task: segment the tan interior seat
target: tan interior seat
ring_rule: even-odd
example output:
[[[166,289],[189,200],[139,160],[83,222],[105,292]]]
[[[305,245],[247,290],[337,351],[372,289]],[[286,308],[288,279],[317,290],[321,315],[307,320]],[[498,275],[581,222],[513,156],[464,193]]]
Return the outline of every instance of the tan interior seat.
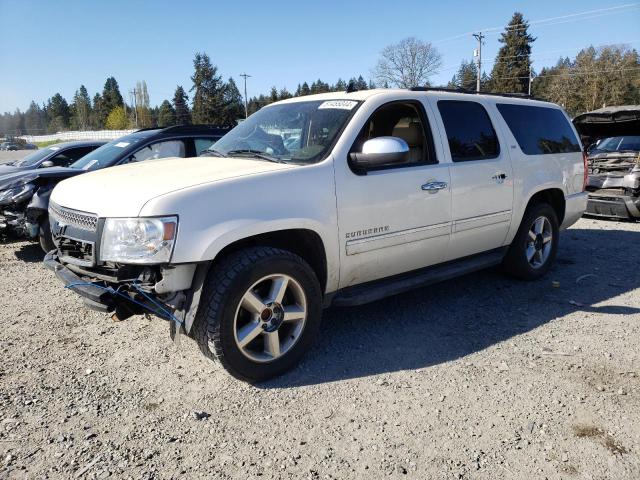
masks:
[[[424,138],[421,125],[417,122],[410,122],[400,121],[394,128],[392,134],[393,136],[401,138],[406,141],[409,147],[409,154],[407,158],[407,163],[419,163],[423,161]]]

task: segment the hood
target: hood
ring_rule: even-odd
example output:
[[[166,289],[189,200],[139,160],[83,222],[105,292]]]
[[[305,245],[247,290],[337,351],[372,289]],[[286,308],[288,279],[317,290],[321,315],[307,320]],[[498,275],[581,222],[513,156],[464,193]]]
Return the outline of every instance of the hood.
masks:
[[[193,158],[168,158],[108,168],[84,174],[78,177],[65,180],[56,186],[50,200],[61,206],[96,214],[101,217],[116,216],[137,216],[145,204],[153,198],[190,187],[227,180],[234,178],[273,171],[295,168],[296,166],[246,158],[197,157]]]
[[[1,165],[0,166],[0,178],[8,174],[17,172],[23,170],[21,167],[17,167],[9,164],[3,164]]]
[[[629,135],[637,135],[640,130],[640,105],[628,105],[624,106],[607,107],[578,115],[573,119],[573,123],[580,136],[585,139],[584,144],[588,144],[600,138]]]
[[[18,169],[15,171],[6,173],[3,176],[0,171],[0,190],[10,187],[16,184],[24,183],[33,181],[39,178],[66,178],[84,173],[83,171],[64,167],[51,167],[49,168],[25,169]]]

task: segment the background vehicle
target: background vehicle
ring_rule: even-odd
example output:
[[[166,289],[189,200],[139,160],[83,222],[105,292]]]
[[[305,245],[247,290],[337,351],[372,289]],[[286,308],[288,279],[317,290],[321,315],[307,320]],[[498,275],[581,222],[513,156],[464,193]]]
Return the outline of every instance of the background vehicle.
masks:
[[[58,184],[51,197],[51,227],[56,247],[44,261],[67,286],[81,295],[89,307],[114,312],[119,319],[147,311],[170,321],[174,332],[183,330],[195,340],[206,357],[219,360],[232,375],[242,379],[263,380],[284,372],[300,359],[319,330],[322,306],[360,304],[501,263],[508,273],[523,279],[538,279],[548,271],[555,258],[560,230],[577,222],[586,207],[585,168],[580,142],[565,113],[555,104],[509,97],[456,93],[440,90],[388,90],[309,95],[268,105],[237,126],[208,151],[213,158],[172,159],[97,172]],[[299,137],[288,149],[284,140]]]
[[[7,151],[16,151],[20,149],[18,144],[11,142],[4,142],[0,144],[0,150]]]
[[[0,223],[0,227],[10,228],[19,235],[34,239],[38,238],[43,249],[47,251],[53,248],[48,220],[48,207],[50,194],[55,185],[62,180],[91,171],[123,164],[168,157],[181,157],[196,156],[220,138],[227,130],[206,126],[177,126],[160,129],[144,129],[105,144],[77,160],[67,167],[48,168],[6,175],[0,179]]]
[[[55,166],[60,167],[67,167],[85,155],[107,142],[95,140],[93,141],[80,141],[60,143],[38,150],[30,154],[19,160],[0,165],[0,182],[4,175],[24,171]]]
[[[576,129],[593,144],[588,151],[588,169],[589,177],[587,188],[589,194],[586,215],[600,217],[626,219],[640,219],[640,106],[606,107],[574,118]]]

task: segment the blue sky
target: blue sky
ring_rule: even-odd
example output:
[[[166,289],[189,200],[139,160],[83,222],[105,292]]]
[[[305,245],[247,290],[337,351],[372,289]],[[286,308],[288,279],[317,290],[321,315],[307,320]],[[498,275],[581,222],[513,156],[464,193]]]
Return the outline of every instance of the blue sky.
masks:
[[[102,89],[107,76],[115,75],[124,96],[140,79],[147,82],[152,105],[172,97],[176,84],[191,88],[192,61],[195,51],[207,52],[225,79],[232,75],[240,86],[239,73],[251,73],[248,85],[249,96],[267,92],[272,85],[294,89],[298,83],[319,78],[329,83],[360,74],[368,78],[382,48],[407,36],[414,36],[434,43],[443,55],[443,71],[431,80],[434,84],[447,83],[463,58],[471,59],[476,43],[467,32],[505,26],[515,9],[521,11],[532,24],[531,33],[538,38],[533,47],[534,68],[555,63],[559,56],[573,56],[584,46],[623,43],[640,49],[640,3],[622,0],[536,1],[490,1],[482,2],[407,0],[380,2],[353,0],[313,2],[291,1],[164,1],[0,0],[0,112],[27,108],[32,98],[41,103],[58,91],[69,100],[82,83],[92,96]],[[498,48],[498,30],[489,31],[483,49],[484,69],[489,70]],[[534,23],[552,17],[564,17],[545,23]],[[597,12],[576,16],[567,15],[590,11]]]

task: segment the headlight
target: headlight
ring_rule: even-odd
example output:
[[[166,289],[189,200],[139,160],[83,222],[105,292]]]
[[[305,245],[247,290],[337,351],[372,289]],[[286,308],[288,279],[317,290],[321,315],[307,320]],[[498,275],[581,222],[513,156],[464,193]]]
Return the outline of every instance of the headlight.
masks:
[[[107,218],[104,224],[101,241],[100,256],[101,261],[143,264],[165,263],[169,262],[176,237],[178,218],[174,217],[150,218]]]
[[[31,197],[31,195],[35,187],[32,183],[29,183],[17,186],[4,190],[0,190],[0,205],[8,205],[12,203],[19,203]]]

